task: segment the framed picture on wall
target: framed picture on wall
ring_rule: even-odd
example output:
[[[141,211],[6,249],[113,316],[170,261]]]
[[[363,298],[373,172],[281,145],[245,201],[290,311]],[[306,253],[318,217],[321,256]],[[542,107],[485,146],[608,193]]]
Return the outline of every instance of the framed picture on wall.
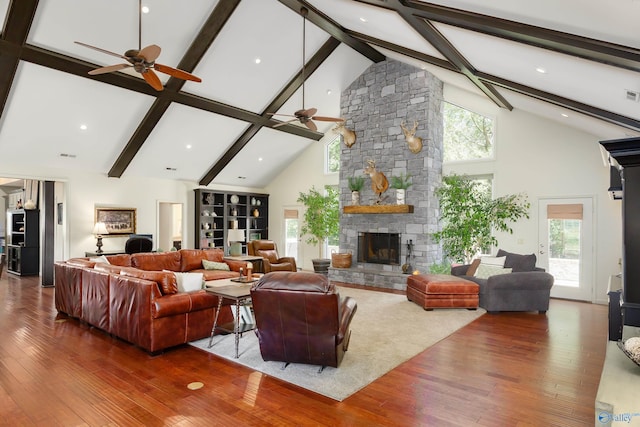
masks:
[[[122,208],[100,207],[95,207],[95,222],[104,222],[109,234],[102,237],[104,237],[133,234],[136,233],[136,208]]]

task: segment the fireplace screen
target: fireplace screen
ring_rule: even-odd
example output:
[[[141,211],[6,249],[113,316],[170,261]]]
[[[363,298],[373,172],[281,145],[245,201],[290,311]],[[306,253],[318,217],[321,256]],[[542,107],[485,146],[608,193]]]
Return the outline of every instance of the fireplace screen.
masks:
[[[380,233],[360,232],[358,238],[358,262],[398,265],[400,264],[400,233]]]

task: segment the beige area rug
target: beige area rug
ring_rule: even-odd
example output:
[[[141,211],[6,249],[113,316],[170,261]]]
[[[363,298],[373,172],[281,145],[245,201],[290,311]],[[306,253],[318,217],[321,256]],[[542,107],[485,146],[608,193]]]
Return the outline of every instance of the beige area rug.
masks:
[[[215,336],[212,348],[207,348],[209,338],[189,343],[195,347],[269,375],[337,400],[341,401],[402,363],[484,314],[486,310],[447,309],[426,311],[402,295],[340,287],[340,296],[352,296],[357,302],[358,307],[351,324],[352,333],[349,347],[339,368],[326,367],[320,374],[318,365],[291,364],[281,371],[282,362],[262,361],[257,338],[253,331],[244,334],[239,344],[239,358],[235,359],[234,335]]]

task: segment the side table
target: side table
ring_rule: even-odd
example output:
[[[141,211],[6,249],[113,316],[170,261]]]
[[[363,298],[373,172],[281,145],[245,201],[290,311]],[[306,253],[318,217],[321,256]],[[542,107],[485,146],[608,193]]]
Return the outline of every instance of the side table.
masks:
[[[250,289],[253,283],[240,283],[226,286],[206,288],[206,291],[219,297],[218,305],[211,333],[208,347],[211,348],[213,345],[213,339],[215,331],[218,330],[229,333],[234,333],[235,337],[235,358],[239,358],[239,339],[241,334],[254,329],[256,324],[240,323],[240,307],[251,299]],[[231,323],[218,326],[218,318],[222,305],[223,299],[228,299],[234,301],[236,306],[235,315],[235,321]]]

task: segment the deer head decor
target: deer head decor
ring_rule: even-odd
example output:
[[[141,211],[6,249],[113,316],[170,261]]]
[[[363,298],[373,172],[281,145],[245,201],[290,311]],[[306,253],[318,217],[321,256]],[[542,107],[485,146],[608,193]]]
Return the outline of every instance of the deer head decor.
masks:
[[[354,131],[345,127],[345,122],[337,122],[335,127],[331,130],[338,133],[342,135],[343,142],[349,149],[355,144],[356,140],[356,135]]]
[[[364,173],[369,175],[371,179],[371,184],[373,192],[377,195],[377,199],[375,204],[379,204],[383,200],[382,195],[389,187],[389,183],[385,175],[381,171],[376,170],[375,161],[373,160],[367,160],[368,166],[364,169]]]
[[[410,130],[405,127],[405,123],[406,122],[402,121],[401,126],[403,132],[410,151],[415,154],[419,153],[422,149],[423,145],[422,138],[415,136],[416,130],[418,125],[418,121],[414,121],[413,129]]]

